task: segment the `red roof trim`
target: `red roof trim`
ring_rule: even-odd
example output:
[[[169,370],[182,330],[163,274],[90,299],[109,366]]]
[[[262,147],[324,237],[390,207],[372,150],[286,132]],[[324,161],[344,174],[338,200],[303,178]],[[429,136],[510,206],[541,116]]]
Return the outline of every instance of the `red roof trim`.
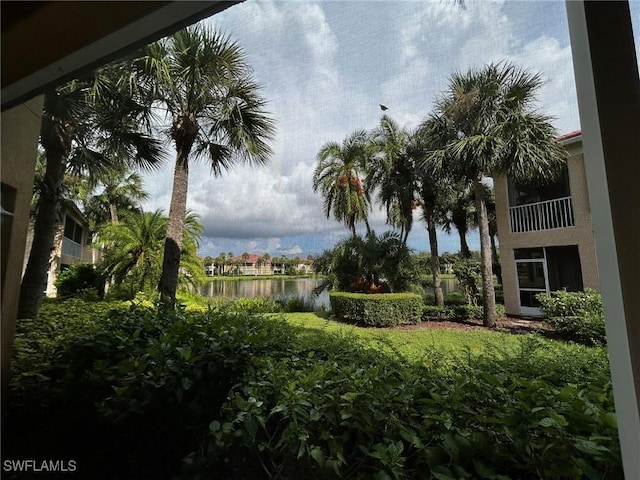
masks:
[[[581,130],[577,130],[562,135],[557,138],[558,141],[563,141],[571,139],[576,137],[581,136]]]

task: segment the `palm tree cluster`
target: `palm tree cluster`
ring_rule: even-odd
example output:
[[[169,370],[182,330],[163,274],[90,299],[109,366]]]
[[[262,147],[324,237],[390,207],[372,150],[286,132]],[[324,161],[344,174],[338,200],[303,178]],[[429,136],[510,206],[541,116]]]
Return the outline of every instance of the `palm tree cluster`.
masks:
[[[496,326],[496,314],[492,264],[495,259],[495,215],[491,189],[486,179],[495,175],[508,175],[519,181],[547,181],[556,177],[566,159],[566,152],[556,140],[556,132],[551,123],[551,118],[535,110],[535,96],[542,83],[541,77],[506,62],[451,75],[447,89],[439,98],[434,109],[414,132],[401,128],[387,115],[382,116],[379,127],[372,132],[359,131],[350,135],[340,144],[333,142],[327,144],[320,150],[312,186],[324,196],[324,213],[345,224],[356,238],[356,224],[363,221],[369,234],[368,214],[375,200],[385,208],[389,225],[400,230],[402,241],[405,245],[413,223],[414,210],[419,206],[429,237],[436,304],[443,305],[436,228],[456,229],[460,235],[461,253],[465,258],[471,256],[465,237],[469,229],[477,226],[480,235],[484,318],[485,326]]]
[[[239,163],[262,165],[268,161],[271,151],[268,143],[274,134],[274,123],[265,110],[265,103],[243,50],[222,33],[196,25],[147,46],[130,56],[56,88],[45,95],[40,141],[42,156],[42,171],[36,185],[33,244],[21,286],[19,317],[28,318],[36,315],[43,297],[55,234],[61,220],[60,211],[63,200],[69,193],[64,181],[70,177],[85,178],[78,190],[93,229],[99,230],[104,223],[111,224],[104,238],[114,237],[122,213],[139,211],[140,215],[122,228],[143,226],[165,232],[161,272],[157,287],[167,308],[173,308],[185,244],[189,236],[186,208],[189,166],[196,158],[208,161],[215,176]],[[174,146],[176,155],[172,196],[168,218],[162,228],[159,213],[141,214],[137,203],[145,197],[139,178],[132,168],[153,168],[166,160],[161,147],[167,141]],[[157,266],[157,262],[129,253],[133,256],[124,262]],[[113,266],[116,279],[123,269]],[[118,245],[113,238],[106,246]]]

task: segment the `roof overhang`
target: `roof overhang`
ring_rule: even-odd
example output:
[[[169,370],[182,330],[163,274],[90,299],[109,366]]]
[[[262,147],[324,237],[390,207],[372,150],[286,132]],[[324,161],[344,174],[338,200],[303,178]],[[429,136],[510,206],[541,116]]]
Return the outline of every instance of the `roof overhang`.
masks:
[[[123,56],[128,52],[170,34],[190,24],[214,14],[240,1],[115,1],[105,2],[83,1],[4,1],[0,3],[2,24],[1,41],[2,58],[1,81],[1,107],[3,111],[45,92],[54,86],[110,61]]]

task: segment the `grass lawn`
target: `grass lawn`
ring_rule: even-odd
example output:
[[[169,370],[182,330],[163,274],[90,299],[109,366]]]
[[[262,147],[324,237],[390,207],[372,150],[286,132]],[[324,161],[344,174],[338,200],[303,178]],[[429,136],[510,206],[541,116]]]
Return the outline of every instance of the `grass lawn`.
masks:
[[[303,329],[311,336],[318,331],[348,336],[355,335],[367,341],[372,348],[376,348],[386,352],[396,351],[409,358],[418,359],[428,352],[451,353],[456,355],[468,352],[472,354],[481,352],[489,346],[502,347],[510,343],[515,344],[515,335],[487,330],[467,331],[439,329],[367,328],[350,325],[328,319],[327,313],[288,313],[282,315],[290,324]]]

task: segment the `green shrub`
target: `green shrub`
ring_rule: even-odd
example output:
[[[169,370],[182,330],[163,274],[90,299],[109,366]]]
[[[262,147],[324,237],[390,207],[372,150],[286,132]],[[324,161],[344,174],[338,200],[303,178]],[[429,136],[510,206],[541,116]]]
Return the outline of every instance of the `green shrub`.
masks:
[[[400,352],[386,353],[350,333],[328,334],[320,329],[312,336],[275,319],[224,310],[191,315],[181,311],[165,316],[137,305],[90,303],[74,300],[44,303],[40,319],[19,325],[22,343],[40,332],[31,348],[42,352],[32,373],[42,381],[25,384],[26,376],[15,377],[9,390],[8,415],[2,419],[8,459],[34,452],[34,442],[42,442],[35,458],[62,451],[83,466],[83,478],[120,478],[161,479],[180,478],[301,478],[313,480],[331,478],[390,478],[405,479],[442,478],[588,478],[617,479],[623,477],[606,349],[545,340],[533,335],[519,336],[503,346],[483,348],[483,353],[458,356],[444,367],[426,361],[408,362]],[[33,354],[22,350],[15,363],[21,366]],[[15,403],[16,390],[24,387],[25,404]]]
[[[538,294],[537,297],[540,302],[545,321],[554,327],[558,333],[568,339],[589,345],[604,345],[606,341],[605,325],[601,295],[594,290],[588,288],[581,292],[575,292],[559,291],[548,294]]]
[[[380,327],[387,327],[399,325],[416,323],[420,320],[423,307],[423,302],[419,295],[407,293],[389,294],[364,294],[341,292],[331,292],[330,297],[331,307],[334,315],[340,320],[363,326]]]
[[[224,308],[230,311],[249,314],[272,313],[279,313],[283,311],[282,306],[277,301],[266,298],[257,297],[253,298],[238,298],[226,304]]]
[[[431,305],[423,307],[422,320],[447,320],[482,319],[483,307],[479,306],[464,304],[460,305],[455,304],[452,306],[439,307]],[[497,317],[499,318],[505,315],[505,307],[501,304],[496,304]]]
[[[57,291],[57,296],[62,298],[75,297],[83,298],[86,300],[97,300],[104,296],[104,286],[105,282],[104,277],[97,272],[92,264],[86,263],[77,263],[62,271],[58,275],[56,279],[55,284]]]
[[[610,381],[607,377],[606,353],[597,357],[603,361],[594,366],[588,364],[588,356],[579,355],[566,359],[556,351],[545,351],[545,344],[524,337],[516,351],[496,349],[458,366],[449,376],[390,357],[372,358],[363,345],[350,341],[347,348],[331,347],[331,356],[323,353],[331,340],[318,341],[313,349],[282,357],[255,359],[255,367],[233,390],[221,411],[221,417],[210,423],[211,442],[203,448],[204,455],[193,455],[194,465],[228,478],[251,478],[264,471],[269,478],[395,478],[410,479],[437,478],[620,478],[621,466]]]
[[[459,288],[464,296],[467,304],[476,306],[480,297],[480,290],[478,286],[482,284],[481,275],[481,266],[480,262],[475,261],[468,259],[459,259],[454,263],[453,270],[456,277],[459,283]]]
[[[295,296],[291,297],[280,298],[275,300],[282,308],[281,312],[282,311],[287,313],[304,312],[314,312],[316,309],[315,299],[313,297],[305,296]]]

